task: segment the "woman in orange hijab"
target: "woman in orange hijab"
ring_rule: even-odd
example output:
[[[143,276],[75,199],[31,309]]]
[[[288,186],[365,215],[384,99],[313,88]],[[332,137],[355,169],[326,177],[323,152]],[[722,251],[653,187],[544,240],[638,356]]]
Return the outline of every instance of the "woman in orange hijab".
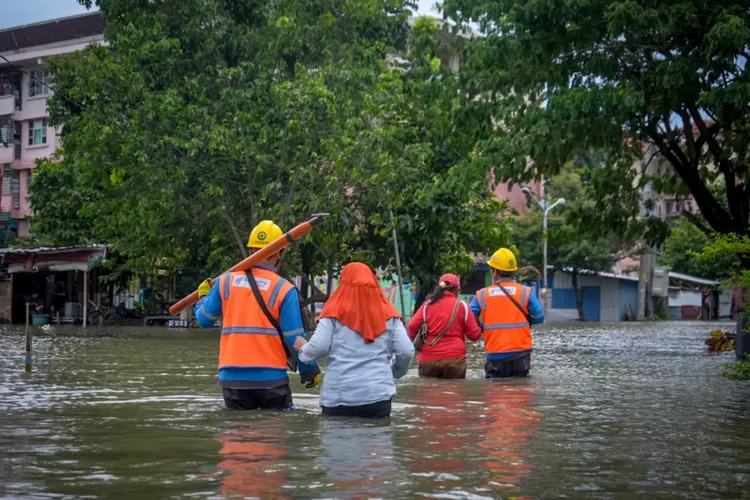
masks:
[[[323,413],[332,416],[353,416],[371,418],[389,417],[391,412],[391,401],[396,392],[394,379],[401,378],[408,370],[414,351],[398,312],[388,300],[372,270],[366,264],[355,262],[345,266],[342,271],[339,285],[327,302],[321,314],[319,323],[309,343],[299,338],[294,346],[299,352],[300,361],[304,363],[327,356],[325,377],[319,394]]]

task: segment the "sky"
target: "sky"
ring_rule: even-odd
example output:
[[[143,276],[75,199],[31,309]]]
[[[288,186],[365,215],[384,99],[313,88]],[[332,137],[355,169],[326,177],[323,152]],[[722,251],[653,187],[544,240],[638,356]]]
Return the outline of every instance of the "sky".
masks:
[[[84,13],[86,9],[75,0],[0,0],[4,4],[0,12],[0,29],[43,21],[50,19]],[[436,13],[433,8],[437,0],[418,0],[419,6],[419,13],[424,14]]]

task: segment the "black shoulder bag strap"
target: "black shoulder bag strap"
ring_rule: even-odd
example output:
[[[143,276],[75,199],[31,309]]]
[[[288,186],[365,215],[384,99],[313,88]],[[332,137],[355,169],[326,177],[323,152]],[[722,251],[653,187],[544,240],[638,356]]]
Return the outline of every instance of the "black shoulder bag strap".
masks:
[[[531,318],[529,314],[516,300],[502,285],[502,283],[497,285],[503,292],[522,313],[527,320],[527,322],[531,323]],[[520,285],[523,287],[525,285]]]
[[[290,350],[285,341],[283,333],[280,325],[270,312],[260,291],[257,283],[251,271],[246,271],[245,273],[255,298],[263,313],[276,330],[279,336],[287,358],[287,365],[291,371],[296,372],[297,370],[297,363],[296,358]]]

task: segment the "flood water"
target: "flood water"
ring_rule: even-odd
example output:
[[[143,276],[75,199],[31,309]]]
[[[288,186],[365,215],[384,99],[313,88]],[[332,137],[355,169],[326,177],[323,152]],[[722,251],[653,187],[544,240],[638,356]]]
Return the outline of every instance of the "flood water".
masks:
[[[470,347],[469,380],[453,382],[418,379],[414,368],[400,381],[390,424],[321,418],[316,390],[302,390],[297,374],[291,379],[298,411],[281,413],[227,411],[215,382],[219,335],[214,331],[167,332],[159,329],[133,330],[147,338],[76,338],[58,336],[35,339],[35,362],[32,374],[23,373],[24,337],[0,331],[0,497],[5,498],[299,498],[438,498],[442,499],[547,498],[750,498],[750,384],[723,379],[721,362],[733,361],[733,355],[709,355],[702,342],[713,325],[702,323],[631,324],[554,327],[536,330],[532,377],[523,380],[484,382],[480,347]]]

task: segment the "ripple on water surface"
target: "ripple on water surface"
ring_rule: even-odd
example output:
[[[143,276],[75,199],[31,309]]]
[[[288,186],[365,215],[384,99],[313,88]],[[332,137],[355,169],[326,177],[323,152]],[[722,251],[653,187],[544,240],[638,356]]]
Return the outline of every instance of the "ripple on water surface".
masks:
[[[320,418],[317,391],[302,390],[296,375],[291,379],[298,411],[285,413],[227,412],[215,383],[218,342],[215,332],[153,335],[154,330],[133,330],[132,335],[147,333],[149,338],[75,338],[68,335],[35,339],[35,372],[23,374],[23,337],[0,333],[0,496],[94,498],[113,496],[155,498],[180,497],[235,498],[443,498],[447,499],[542,498],[629,498],[639,493],[649,498],[750,498],[750,385],[723,380],[720,365],[732,357],[707,355],[702,340],[712,325],[698,323],[627,324],[555,327],[536,330],[532,377],[524,380],[484,382],[481,346],[470,346],[467,381],[420,381],[414,369],[400,382],[391,422],[365,422]]]

